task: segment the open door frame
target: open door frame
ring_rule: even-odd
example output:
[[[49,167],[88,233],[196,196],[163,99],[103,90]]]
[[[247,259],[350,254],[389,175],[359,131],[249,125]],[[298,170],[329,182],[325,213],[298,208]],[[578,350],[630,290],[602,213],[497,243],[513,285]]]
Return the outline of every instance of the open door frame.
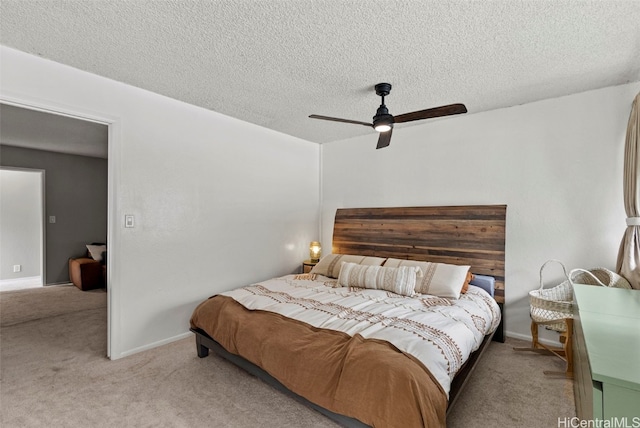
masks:
[[[108,129],[108,203],[107,226],[107,242],[109,246],[109,261],[107,268],[107,357],[111,358],[112,343],[117,343],[117,329],[113,327],[113,322],[118,319],[118,308],[114,301],[114,297],[117,293],[117,283],[113,279],[117,269],[119,243],[117,238],[116,231],[117,208],[115,196],[115,183],[117,179],[117,171],[115,167],[118,163],[119,153],[119,143],[121,120],[117,117],[66,105],[59,105],[47,100],[36,99],[18,94],[10,94],[5,92],[0,95],[0,103],[11,105],[19,107],[107,125]]]

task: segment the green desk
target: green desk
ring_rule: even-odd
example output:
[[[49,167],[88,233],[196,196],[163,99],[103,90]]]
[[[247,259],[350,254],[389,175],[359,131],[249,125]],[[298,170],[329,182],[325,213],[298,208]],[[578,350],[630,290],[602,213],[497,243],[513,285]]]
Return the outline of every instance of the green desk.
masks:
[[[578,309],[575,315],[573,340],[574,354],[574,388],[577,416],[585,420],[602,419],[626,418],[631,425],[635,419],[640,424],[640,290],[627,290],[576,284],[574,288],[574,300]]]

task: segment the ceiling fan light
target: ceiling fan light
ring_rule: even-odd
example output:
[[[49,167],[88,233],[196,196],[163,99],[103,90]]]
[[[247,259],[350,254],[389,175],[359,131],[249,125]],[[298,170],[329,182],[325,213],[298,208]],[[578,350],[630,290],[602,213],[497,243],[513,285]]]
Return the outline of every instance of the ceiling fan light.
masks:
[[[391,126],[390,124],[383,123],[375,126],[374,128],[376,131],[381,133],[384,132],[390,131],[392,127]]]
[[[394,121],[394,117],[389,114],[388,110],[384,104],[381,104],[377,110],[376,114],[373,118],[373,125],[374,129],[378,132],[386,132],[390,131],[393,126]]]

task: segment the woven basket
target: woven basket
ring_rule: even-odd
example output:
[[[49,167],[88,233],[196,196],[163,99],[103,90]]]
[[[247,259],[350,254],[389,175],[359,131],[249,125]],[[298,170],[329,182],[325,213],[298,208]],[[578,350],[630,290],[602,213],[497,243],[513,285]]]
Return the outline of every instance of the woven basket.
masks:
[[[549,260],[541,266],[540,273],[540,288],[529,292],[530,308],[530,313],[532,320],[539,324],[545,325],[549,328],[561,332],[565,330],[565,325],[563,319],[573,317],[573,290],[565,265],[556,260]],[[560,264],[567,279],[558,285],[552,288],[544,289],[543,274],[545,267],[552,262]]]
[[[632,288],[629,282],[623,277],[605,268],[600,267],[587,270],[577,268],[572,270],[569,274],[569,278],[572,284],[577,284],[598,285],[613,288],[631,289]],[[573,275],[578,272],[578,275]]]
[[[540,288],[529,292],[531,317],[536,323],[545,325],[549,329],[561,332],[566,330],[564,319],[573,318],[574,311],[573,298],[573,284],[582,284],[621,288],[632,288],[627,280],[615,273],[605,268],[594,268],[589,270],[581,269],[574,269],[568,273],[564,265],[558,260],[549,260],[543,264],[540,270]],[[554,262],[560,264],[567,279],[553,288],[544,289],[543,278],[543,271],[549,262]]]

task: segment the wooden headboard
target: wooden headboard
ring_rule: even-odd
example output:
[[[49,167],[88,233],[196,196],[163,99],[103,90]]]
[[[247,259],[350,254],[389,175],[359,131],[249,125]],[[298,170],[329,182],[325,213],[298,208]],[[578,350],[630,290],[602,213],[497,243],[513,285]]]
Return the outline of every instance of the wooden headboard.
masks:
[[[473,273],[492,276],[496,279],[495,301],[504,303],[506,205],[478,205],[470,206],[363,208],[337,209],[334,226],[332,252],[340,254],[353,254],[465,265],[470,265]]]

